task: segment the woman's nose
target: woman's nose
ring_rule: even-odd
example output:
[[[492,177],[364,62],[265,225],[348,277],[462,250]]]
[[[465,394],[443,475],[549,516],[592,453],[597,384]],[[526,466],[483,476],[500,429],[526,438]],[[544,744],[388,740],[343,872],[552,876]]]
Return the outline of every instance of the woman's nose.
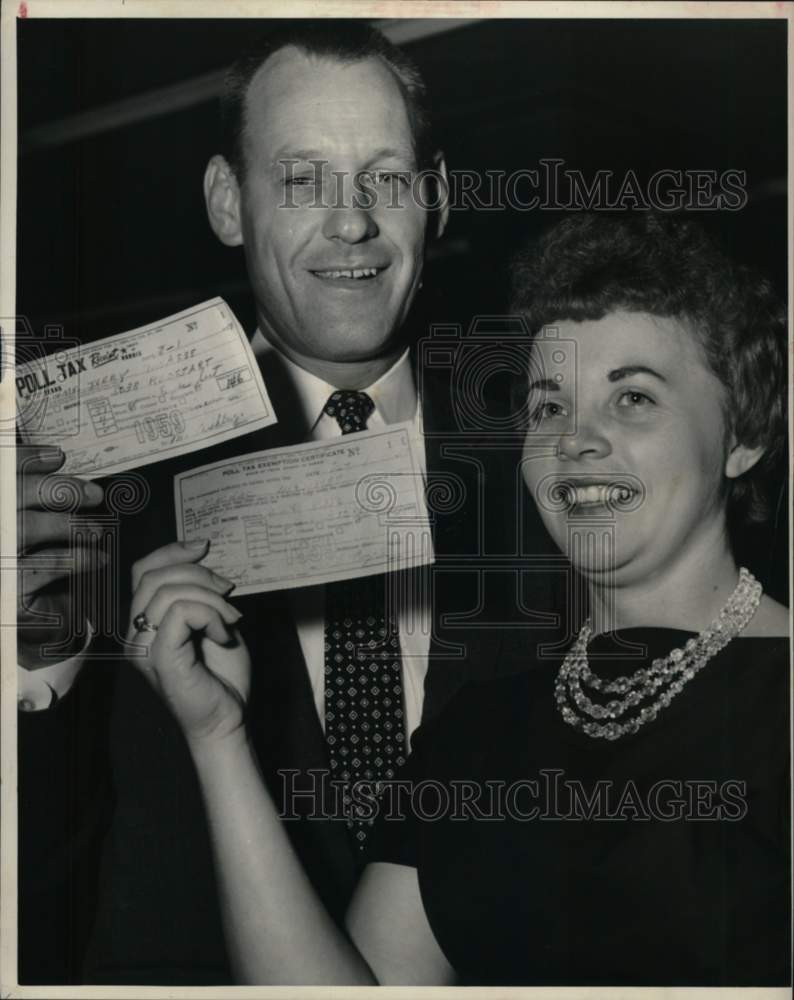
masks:
[[[567,460],[581,460],[590,458],[595,459],[606,457],[611,453],[612,449],[609,440],[602,432],[595,428],[579,427],[574,434],[561,434],[558,444],[558,457]]]

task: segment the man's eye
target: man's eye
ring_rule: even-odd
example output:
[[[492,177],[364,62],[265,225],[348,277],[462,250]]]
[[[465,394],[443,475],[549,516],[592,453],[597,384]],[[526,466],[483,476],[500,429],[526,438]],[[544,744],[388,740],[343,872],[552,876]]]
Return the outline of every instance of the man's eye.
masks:
[[[411,175],[409,171],[393,170],[377,170],[368,172],[368,176],[375,185],[392,185],[398,183],[404,186],[410,182]]]
[[[317,180],[313,174],[311,175],[300,175],[288,177],[286,183],[292,186],[313,186]]]
[[[641,408],[646,408],[655,404],[654,400],[644,393],[636,390],[627,390],[621,394],[617,401],[617,405],[622,408],[632,409]]]

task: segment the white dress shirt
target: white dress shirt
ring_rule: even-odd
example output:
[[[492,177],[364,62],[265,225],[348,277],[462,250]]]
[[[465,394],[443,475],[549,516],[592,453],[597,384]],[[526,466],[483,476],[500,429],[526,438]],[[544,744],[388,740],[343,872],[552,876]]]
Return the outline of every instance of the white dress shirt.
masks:
[[[397,617],[402,657],[405,722],[407,739],[420,723],[428,658],[431,619],[427,587],[396,587]],[[392,367],[365,390],[376,406],[366,423],[369,430],[409,420],[423,474],[425,470],[425,454],[422,433],[422,418],[408,349]],[[319,720],[324,724],[324,609],[325,587],[321,585],[291,591],[291,603],[301,647],[307,667]],[[282,374],[289,378],[305,422],[304,429],[306,440],[326,440],[342,436],[336,419],[325,414],[324,407],[329,397],[337,388],[296,365],[279,352]],[[252,349],[264,373],[268,370],[267,355],[276,350],[257,330],[252,341]]]
[[[410,736],[420,722],[427,667],[431,624],[428,587],[396,587],[397,614],[402,656],[406,737]],[[257,330],[250,343],[267,384],[268,358],[277,359],[280,376],[289,380],[297,406],[296,416],[305,423],[299,430],[305,440],[328,440],[342,435],[337,421],[324,413],[324,406],[335,387],[297,365],[271,344]],[[372,386],[364,388],[376,406],[368,421],[368,430],[409,420],[418,458],[425,473],[425,461],[421,407],[417,394],[408,349]],[[324,725],[324,585],[293,590],[290,596],[300,644],[306,662],[319,720]],[[68,692],[83,663],[83,654],[34,671],[18,668],[18,705],[21,710],[34,711],[48,708]]]

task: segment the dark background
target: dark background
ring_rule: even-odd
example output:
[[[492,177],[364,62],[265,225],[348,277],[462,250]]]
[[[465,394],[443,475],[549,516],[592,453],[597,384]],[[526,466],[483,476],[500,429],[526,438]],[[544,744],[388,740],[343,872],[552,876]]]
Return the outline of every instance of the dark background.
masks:
[[[122,331],[216,295],[225,297],[248,330],[253,327],[253,310],[245,279],[242,250],[221,247],[206,224],[201,187],[205,162],[218,148],[214,98],[217,75],[268,22],[260,20],[28,20],[18,21],[19,90],[18,309],[39,332],[46,323],[63,324],[66,334],[86,341]],[[540,158],[559,157],[591,179],[597,170],[634,171],[642,178],[661,168],[746,170],[749,201],[740,212],[702,212],[702,222],[718,231],[737,257],[762,268],[786,296],[787,155],[786,22],[769,20],[495,20],[458,24],[406,21],[378,22],[398,42],[423,31],[406,45],[428,81],[439,137],[451,169],[476,171],[536,168]],[[474,315],[504,309],[508,259],[519,244],[555,220],[554,212],[455,211],[445,239],[432,249],[418,306],[418,323],[469,323]],[[745,535],[749,546],[779,553],[771,574],[772,589],[783,596],[787,577],[784,505],[774,535]]]

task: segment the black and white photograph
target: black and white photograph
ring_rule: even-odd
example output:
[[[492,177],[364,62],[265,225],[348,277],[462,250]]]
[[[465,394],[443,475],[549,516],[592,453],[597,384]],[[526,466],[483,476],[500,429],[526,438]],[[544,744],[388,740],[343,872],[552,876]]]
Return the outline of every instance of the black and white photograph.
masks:
[[[304,997],[321,987],[500,987],[499,994],[637,996],[744,987],[775,1000],[792,989],[791,654],[789,51],[791,3],[219,3],[31,1],[3,4],[0,356],[2,667],[2,996],[162,996],[224,996],[236,986],[293,987]]]

